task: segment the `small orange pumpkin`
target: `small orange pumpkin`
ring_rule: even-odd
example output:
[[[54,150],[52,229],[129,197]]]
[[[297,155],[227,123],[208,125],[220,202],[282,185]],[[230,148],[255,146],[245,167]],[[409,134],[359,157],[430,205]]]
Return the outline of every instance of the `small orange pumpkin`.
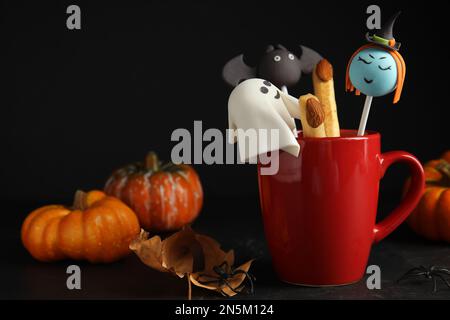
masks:
[[[77,190],[73,207],[69,208],[61,205],[50,205],[42,207],[29,214],[22,225],[21,236],[23,244],[33,257],[41,261],[55,261],[64,259],[87,260],[93,263],[108,263],[119,259],[130,253],[129,244],[140,232],[139,222],[134,212],[120,200],[106,195],[101,191],[91,191],[87,193]]]
[[[198,215],[201,209],[203,201],[203,193],[200,180],[194,169],[189,165],[182,164],[178,165],[171,163],[162,164],[154,152],[148,153],[144,162],[133,163],[115,171],[106,184],[104,189],[107,194],[117,197],[130,206],[136,213],[143,228],[153,231],[170,231],[179,229],[185,225],[191,223]]]
[[[423,195],[417,207],[411,214],[407,220],[408,224],[414,232],[431,240],[450,242],[450,151],[448,151],[439,159],[430,161],[424,165],[424,169],[426,181],[426,187]],[[408,189],[409,180],[406,186]]]

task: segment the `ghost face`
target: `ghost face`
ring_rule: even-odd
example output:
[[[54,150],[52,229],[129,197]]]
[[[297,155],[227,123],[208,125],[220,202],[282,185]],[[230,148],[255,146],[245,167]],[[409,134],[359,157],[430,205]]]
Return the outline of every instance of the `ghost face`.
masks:
[[[252,123],[254,128],[264,128],[269,129],[278,127],[267,127],[273,119],[282,120],[292,129],[295,129],[295,122],[292,118],[300,118],[298,103],[297,99],[283,92],[273,84],[267,80],[255,78],[244,81],[235,88],[230,95],[228,103],[230,122],[235,124],[244,120],[244,123],[248,119]],[[238,129],[243,126],[237,126]]]
[[[397,66],[393,56],[386,51],[380,48],[368,48],[359,52],[353,59],[350,64],[349,75],[351,82],[356,89],[368,96],[379,97],[390,93],[395,90],[397,82]]]
[[[285,49],[276,49],[268,52],[261,58],[258,71],[259,75],[260,76],[265,79],[270,79],[276,86],[280,87],[285,86],[289,87],[295,85],[301,79],[301,64],[298,58],[292,53]]]

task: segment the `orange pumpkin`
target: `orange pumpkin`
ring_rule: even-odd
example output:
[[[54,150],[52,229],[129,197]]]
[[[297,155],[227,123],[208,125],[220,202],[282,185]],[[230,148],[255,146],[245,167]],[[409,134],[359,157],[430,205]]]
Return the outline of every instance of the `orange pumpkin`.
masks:
[[[197,174],[191,166],[183,164],[177,165],[170,163],[162,164],[154,152],[149,152],[144,162],[131,164],[115,171],[106,184],[104,192],[119,198],[131,207],[136,213],[143,228],[153,231],[169,231],[178,229],[191,222],[197,217],[201,209],[203,201],[203,193],[201,183]]]
[[[22,225],[21,236],[23,244],[33,257],[41,261],[55,261],[64,259],[87,260],[93,263],[105,263],[117,260],[125,256],[130,252],[129,247],[130,242],[139,234],[140,228],[138,220],[135,214],[131,209],[118,199],[108,196],[101,191],[91,191],[87,193],[77,190],[73,207],[69,208],[61,205],[50,205],[42,207],[29,214]]]
[[[450,151],[448,151],[439,159],[430,161],[424,165],[424,169],[426,181],[426,187],[421,200],[415,210],[412,212],[407,221],[412,230],[428,239],[450,242]],[[410,184],[408,180],[407,187]]]

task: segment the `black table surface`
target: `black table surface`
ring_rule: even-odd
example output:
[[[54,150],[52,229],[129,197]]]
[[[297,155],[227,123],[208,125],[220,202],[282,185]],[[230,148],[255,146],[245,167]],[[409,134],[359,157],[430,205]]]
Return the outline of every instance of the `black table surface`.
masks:
[[[218,198],[212,199],[207,197],[201,215],[193,225],[194,230],[212,237],[219,241],[225,250],[234,249],[237,263],[244,262],[251,258],[257,258],[250,271],[256,278],[254,296],[239,295],[235,299],[275,299],[279,300],[298,299],[450,299],[450,291],[443,283],[439,283],[439,291],[434,294],[432,281],[424,279],[413,280],[398,284],[394,281],[411,268],[421,265],[427,266],[431,265],[450,266],[450,245],[443,243],[437,243],[426,241],[411,232],[406,224],[401,225],[396,231],[380,243],[373,246],[368,264],[378,265],[381,270],[381,290],[368,290],[366,284],[366,278],[355,284],[346,286],[314,288],[285,284],[277,279],[272,267],[270,255],[264,238],[262,221],[257,197],[227,198]],[[0,228],[3,246],[3,253],[0,260],[0,299],[187,299],[187,282],[170,274],[160,273],[147,267],[133,254],[122,260],[114,263],[93,265],[85,262],[64,261],[55,263],[41,263],[34,260],[23,247],[20,241],[20,226],[25,213],[41,204],[30,202],[16,202],[8,201],[1,206],[4,208],[3,221]],[[81,290],[68,290],[66,286],[67,275],[66,270],[70,264],[78,264],[81,269]],[[193,299],[222,299],[217,293],[193,287]],[[399,200],[394,196],[384,197],[380,210],[385,212],[393,207]]]

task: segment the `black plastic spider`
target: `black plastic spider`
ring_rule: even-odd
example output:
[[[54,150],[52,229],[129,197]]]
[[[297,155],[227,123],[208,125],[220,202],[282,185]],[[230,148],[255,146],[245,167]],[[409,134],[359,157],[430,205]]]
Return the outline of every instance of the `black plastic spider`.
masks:
[[[423,266],[419,266],[412,269],[405,273],[401,278],[397,280],[397,283],[404,280],[409,278],[420,277],[424,277],[427,279],[433,280],[433,292],[436,293],[437,291],[437,279],[439,279],[446,284],[447,287],[450,288],[450,284],[448,280],[443,276],[450,276],[450,270],[447,268],[435,266],[431,266],[427,268]]]
[[[214,276],[204,274],[200,274],[197,280],[202,284],[206,285],[213,284],[217,284],[219,288],[225,285],[227,287],[231,290],[236,293],[242,293],[242,291],[245,287],[246,281],[248,282],[250,287],[246,294],[254,294],[254,281],[256,280],[254,276],[243,270],[235,269],[230,268],[227,262],[225,261],[218,266],[213,267],[213,271],[218,275]],[[233,288],[228,281],[232,277],[239,274],[244,274],[244,280],[237,288]],[[230,296],[220,288],[220,292],[224,296],[228,297]],[[212,279],[205,281],[201,280],[202,278],[206,280],[205,278]]]

